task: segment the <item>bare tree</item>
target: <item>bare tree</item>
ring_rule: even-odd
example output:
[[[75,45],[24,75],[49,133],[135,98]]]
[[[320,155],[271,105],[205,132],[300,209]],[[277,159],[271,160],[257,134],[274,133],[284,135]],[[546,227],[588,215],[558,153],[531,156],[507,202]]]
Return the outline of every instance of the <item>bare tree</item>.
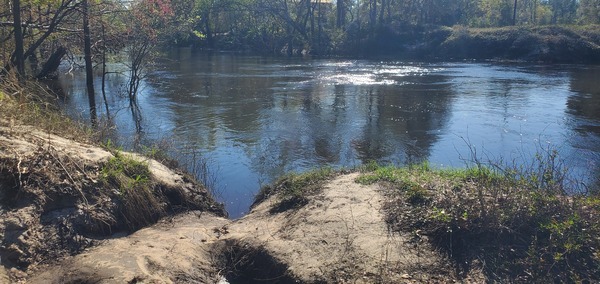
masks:
[[[90,114],[92,125],[96,125],[97,121],[97,117],[95,99],[95,92],[93,82],[93,70],[91,50],[91,36],[89,24],[89,9],[88,0],[82,0],[83,5],[82,8],[83,16],[84,46],[84,55],[86,75],[86,84],[88,96],[89,105],[90,109]]]

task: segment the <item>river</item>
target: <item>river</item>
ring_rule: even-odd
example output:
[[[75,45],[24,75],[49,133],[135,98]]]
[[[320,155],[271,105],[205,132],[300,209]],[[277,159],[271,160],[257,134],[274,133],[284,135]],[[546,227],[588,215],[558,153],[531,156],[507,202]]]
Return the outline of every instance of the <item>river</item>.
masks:
[[[591,186],[600,179],[600,66],[479,63],[473,62],[445,63],[400,62],[391,60],[365,60],[282,58],[239,55],[228,53],[196,53],[188,49],[177,49],[160,59],[142,82],[138,100],[141,116],[140,124],[134,123],[125,94],[126,75],[114,73],[108,75],[107,89],[109,109],[117,126],[112,133],[114,142],[130,149],[139,143],[169,145],[170,152],[193,170],[202,171],[202,164],[207,165],[209,177],[218,197],[233,218],[240,217],[247,212],[254,196],[261,186],[290,171],[300,172],[324,166],[351,167],[370,161],[400,165],[428,160],[435,167],[463,167],[475,154],[480,160],[509,161],[528,165],[536,153],[555,148],[570,170],[570,176]],[[83,69],[67,72],[69,66],[63,66],[59,81],[65,94],[64,107],[71,116],[87,121],[89,117]],[[98,93],[98,111],[105,113],[103,101]],[[121,70],[123,66],[109,65],[113,71]],[[96,89],[100,90],[100,77],[95,79]]]

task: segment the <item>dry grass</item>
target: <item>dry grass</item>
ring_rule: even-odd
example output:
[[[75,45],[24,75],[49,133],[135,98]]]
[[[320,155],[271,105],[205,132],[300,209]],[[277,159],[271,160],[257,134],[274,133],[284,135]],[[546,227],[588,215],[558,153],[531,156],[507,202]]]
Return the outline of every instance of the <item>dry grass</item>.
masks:
[[[166,170],[158,166],[149,168],[149,162],[144,162],[143,158],[133,159],[133,155],[113,150],[112,155],[94,144],[98,132],[74,122],[60,112],[55,104],[57,98],[36,82],[18,82],[13,76],[0,78],[0,174],[0,210],[2,214],[0,225],[0,250],[3,265],[25,269],[30,265],[77,253],[94,242],[94,239],[105,237],[119,231],[130,232],[154,223],[161,217],[178,212],[193,210],[209,211],[224,216],[223,206],[216,203],[202,186],[184,174]],[[174,184],[167,184],[150,173],[156,171],[179,181]]]
[[[35,81],[27,81],[19,82],[14,74],[10,73],[7,77],[0,77],[0,113],[0,123],[7,126],[24,125],[30,125],[44,131],[79,141],[89,141],[94,139],[98,131],[93,131],[88,127],[72,120],[62,113],[58,107],[58,97],[43,84]]]

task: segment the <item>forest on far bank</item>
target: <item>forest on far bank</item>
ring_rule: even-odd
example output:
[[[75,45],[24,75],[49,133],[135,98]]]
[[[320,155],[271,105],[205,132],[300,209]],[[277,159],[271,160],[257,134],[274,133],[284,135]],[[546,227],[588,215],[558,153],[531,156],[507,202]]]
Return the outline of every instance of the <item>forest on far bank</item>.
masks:
[[[537,44],[532,38],[541,33],[556,36],[566,36],[568,40],[577,40],[582,37],[594,44],[598,44],[598,25],[600,21],[600,0],[131,0],[4,0],[0,12],[0,61],[3,73],[14,67],[32,76],[41,77],[51,76],[60,61],[66,59],[78,63],[77,56],[85,53],[87,39],[91,61],[97,69],[109,54],[124,50],[135,51],[130,57],[130,64],[134,64],[157,46],[189,46],[212,49],[244,51],[269,54],[358,55],[407,55],[450,58],[458,56],[433,52],[441,43],[467,35],[474,37],[485,35],[489,41],[513,36],[511,43],[517,40],[523,41],[522,45]],[[493,28],[486,33],[474,28]],[[468,49],[487,48],[475,44]],[[556,27],[539,30],[550,25]]]

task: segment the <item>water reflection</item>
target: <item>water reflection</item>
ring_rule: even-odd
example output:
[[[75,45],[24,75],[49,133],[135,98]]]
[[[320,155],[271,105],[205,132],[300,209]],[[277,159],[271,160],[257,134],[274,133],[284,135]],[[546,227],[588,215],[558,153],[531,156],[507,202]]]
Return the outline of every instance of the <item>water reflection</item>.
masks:
[[[577,132],[573,140],[574,147],[585,150],[585,156],[592,157],[587,159],[588,166],[596,176],[591,178],[595,181],[595,186],[596,190],[600,190],[600,79],[600,69],[587,67],[584,67],[572,70],[571,77],[571,89],[573,93],[569,98],[567,102],[567,112],[573,116],[570,122],[572,129]]]
[[[334,60],[312,60],[245,56],[217,53],[195,53],[188,49],[179,49],[160,61],[144,83],[138,101],[143,116],[140,140],[150,142],[168,138],[175,142],[175,148],[189,159],[197,159],[196,152],[209,157],[212,167],[219,168],[219,185],[222,199],[233,218],[244,214],[261,184],[267,183],[289,171],[302,171],[321,166],[353,166],[373,160],[383,163],[403,164],[428,160],[439,165],[461,166],[472,146],[480,149],[486,158],[502,157],[526,160],[540,147],[555,145],[568,160],[576,173],[587,171],[589,164],[598,163],[598,85],[586,86],[598,77],[599,67],[586,69],[538,66],[501,66],[482,64],[431,64],[391,62]],[[126,101],[117,95],[125,77],[114,75],[109,80],[109,100],[121,140],[127,146],[128,138],[137,132],[127,111]],[[87,103],[84,84],[77,73],[72,78],[62,76],[63,88],[68,92],[67,107],[85,113]]]
[[[581,119],[582,117],[583,119],[575,129],[576,130],[586,134],[600,136],[600,69],[596,68],[580,68],[572,71],[571,89],[574,93],[569,98],[567,105],[569,113]],[[598,146],[597,151],[600,151],[600,145],[595,145]]]

